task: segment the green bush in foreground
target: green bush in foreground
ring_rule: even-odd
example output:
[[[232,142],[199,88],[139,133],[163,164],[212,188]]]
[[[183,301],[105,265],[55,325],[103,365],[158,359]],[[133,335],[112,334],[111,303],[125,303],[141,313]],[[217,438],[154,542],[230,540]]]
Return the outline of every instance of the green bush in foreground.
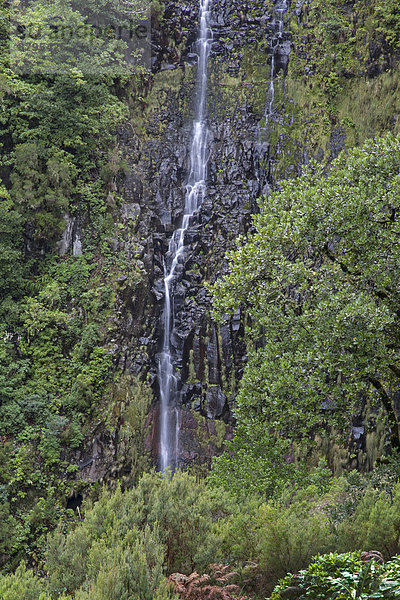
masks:
[[[143,600],[152,600],[156,593],[161,595],[160,586],[166,574],[176,571],[189,573],[196,569],[203,569],[213,561],[218,548],[218,539],[214,529],[214,522],[224,517],[229,511],[230,502],[227,494],[221,494],[206,488],[205,484],[184,473],[177,473],[171,481],[156,472],[143,475],[136,487],[123,492],[119,489],[112,493],[106,491],[94,505],[85,509],[85,520],[66,535],[61,527],[49,537],[46,568],[48,575],[50,592],[54,597],[65,592],[83,600],[106,600],[139,598]]]
[[[0,596],[1,600],[50,600],[51,597],[46,593],[43,581],[36,577],[31,570],[27,570],[23,562],[20,565],[13,574],[5,575],[4,576],[0,575]]]
[[[266,502],[256,495],[240,502],[220,489],[214,489],[186,473],[176,473],[171,481],[155,472],[144,474],[135,487],[124,492],[119,488],[113,492],[104,490],[98,502],[82,506],[83,522],[60,521],[58,529],[48,536],[46,562],[39,562],[34,573],[21,564],[14,574],[0,575],[0,600],[46,600],[50,598],[84,600],[168,600],[172,594],[166,583],[166,576],[177,572],[188,575],[196,570],[200,577],[213,562],[226,565],[235,572],[240,589],[247,597],[264,598],[272,592],[279,579],[284,577],[273,592],[272,600],[284,600],[288,588],[296,594],[293,598],[345,600],[400,599],[400,557],[383,566],[363,563],[361,552],[376,549],[387,559],[400,553],[398,538],[400,529],[399,520],[400,485],[388,477],[351,475],[326,481],[319,477],[306,488],[291,487],[280,497]]]
[[[395,600],[400,598],[400,557],[396,557],[384,566],[372,559],[364,563],[360,552],[341,554],[333,553],[316,557],[305,570],[300,571],[297,575],[289,575],[278,583],[271,596],[271,600],[282,600],[289,597],[314,600],[381,600],[386,599]]]

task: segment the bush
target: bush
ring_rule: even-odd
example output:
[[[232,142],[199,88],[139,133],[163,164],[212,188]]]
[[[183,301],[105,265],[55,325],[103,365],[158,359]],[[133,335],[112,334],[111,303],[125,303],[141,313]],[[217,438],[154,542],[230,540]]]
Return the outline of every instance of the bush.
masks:
[[[65,592],[82,594],[75,597],[90,600],[98,598],[110,600],[124,598],[139,597],[143,600],[152,599],[163,579],[163,570],[190,572],[197,568],[203,568],[212,561],[218,550],[220,540],[214,523],[233,511],[228,495],[207,490],[204,484],[183,473],[177,473],[171,481],[157,473],[143,475],[136,487],[123,493],[119,487],[113,494],[105,490],[97,503],[86,508],[85,521],[65,535],[61,528],[49,537],[46,568],[49,573],[51,594],[56,595]]]
[[[143,533],[133,529],[120,541],[102,538],[92,543],[88,556],[88,569],[84,588],[87,592],[81,589],[75,597],[81,600],[132,600],[136,598],[143,600],[152,600],[163,578],[163,548],[152,531],[147,527]]]
[[[159,474],[152,473],[143,475],[137,487],[129,492],[129,500],[133,505],[135,522],[142,528],[147,524],[151,526],[157,524],[161,541],[165,546],[165,556],[167,571],[170,573],[176,571],[191,573],[195,568],[203,569],[212,562],[218,550],[219,541],[215,526],[216,522],[234,511],[235,505],[228,493],[215,490],[208,489],[204,483],[185,473],[176,473],[171,481]]]
[[[225,560],[236,563],[237,568],[241,571],[246,588],[260,592],[273,587],[279,578],[289,571],[293,572],[305,567],[317,552],[324,553],[334,549],[337,542],[335,524],[331,514],[332,508],[345,494],[345,481],[333,479],[329,490],[322,495],[318,487],[311,485],[305,489],[291,493],[287,492],[280,500],[263,503],[255,498],[240,506],[239,510],[228,519],[220,524],[221,547]]]
[[[400,561],[399,556],[386,565],[381,565],[372,559],[364,563],[360,552],[342,554],[333,553],[315,558],[307,568],[294,576],[290,574],[277,585],[271,596],[271,600],[282,600],[292,594],[301,599],[320,600],[343,600],[347,599],[358,600],[380,600],[387,599],[394,600],[400,598]]]
[[[375,548],[382,552],[386,559],[400,552],[400,483],[396,483],[392,490],[379,493],[375,490],[369,489],[362,498],[356,508],[353,518],[345,520],[338,526],[339,542],[345,549],[359,548],[365,550]]]
[[[0,575],[0,596],[1,600],[51,600],[51,597],[47,594],[45,583],[33,575],[32,571],[26,569],[25,565],[22,562],[14,573],[10,575]]]
[[[259,567],[267,580],[275,579],[283,576],[288,570],[297,571],[307,563],[317,551],[322,552],[330,550],[335,545],[328,517],[323,511],[313,510],[312,504],[306,497],[303,501],[299,499],[287,508],[282,510],[281,506],[268,506],[264,505],[261,509],[259,517],[264,533],[259,542]]]

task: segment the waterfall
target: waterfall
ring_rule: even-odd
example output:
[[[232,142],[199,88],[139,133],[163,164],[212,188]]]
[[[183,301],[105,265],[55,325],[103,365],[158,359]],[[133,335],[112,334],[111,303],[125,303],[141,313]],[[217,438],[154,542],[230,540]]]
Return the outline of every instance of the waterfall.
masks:
[[[162,321],[163,331],[161,352],[158,361],[158,377],[160,392],[160,467],[162,472],[169,468],[173,472],[179,467],[179,408],[177,403],[178,389],[178,379],[174,368],[171,344],[171,336],[174,325],[174,284],[176,277],[176,268],[183,260],[185,244],[185,234],[195,213],[201,205],[206,191],[207,148],[208,134],[206,122],[206,101],[208,74],[208,60],[211,46],[212,34],[209,24],[209,8],[210,0],[200,0],[200,20],[199,35],[197,43],[198,51],[195,115],[190,155],[190,171],[185,191],[185,199],[184,212],[181,227],[174,232],[170,241],[167,255],[164,259],[164,289],[165,295]]]
[[[284,24],[284,15],[287,10],[287,0],[277,0],[274,6],[274,22],[275,38],[274,36],[275,43],[272,47],[271,60],[271,65],[269,83],[267,94],[267,98],[264,115],[264,124],[260,133],[260,141],[264,140],[268,131],[269,122],[272,115],[275,96],[274,78],[275,76],[275,56],[278,47],[282,40]]]
[[[262,194],[268,195],[271,183],[271,167],[272,163],[270,157],[270,141],[271,137],[270,124],[274,109],[275,91],[275,74],[276,60],[285,43],[284,26],[284,16],[290,5],[290,0],[275,0],[272,17],[272,34],[269,40],[270,61],[271,59],[269,80],[263,117],[263,123],[259,122],[257,134],[257,147],[259,164],[258,179],[259,183],[262,183]]]

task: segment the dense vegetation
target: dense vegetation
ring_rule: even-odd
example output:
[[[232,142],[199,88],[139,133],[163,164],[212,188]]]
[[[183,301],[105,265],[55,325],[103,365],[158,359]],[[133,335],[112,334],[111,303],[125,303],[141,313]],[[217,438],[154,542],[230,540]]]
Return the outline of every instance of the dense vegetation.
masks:
[[[287,75],[277,82],[275,109],[279,116],[270,123],[272,142],[273,173],[279,179],[298,172],[298,166],[307,157],[328,162],[337,155],[343,145],[348,148],[360,145],[367,139],[391,131],[396,135],[400,132],[398,119],[394,115],[398,114],[400,107],[398,91],[399,81],[399,70],[397,65],[400,45],[396,1],[377,2],[373,0],[324,0],[320,2],[303,2],[300,20],[295,11],[291,11],[290,19],[293,47]]]
[[[117,327],[113,313],[123,286],[131,287],[133,296],[143,276],[131,256],[135,246],[133,231],[115,231],[113,214],[122,200],[114,194],[114,179],[123,167],[116,141],[116,130],[128,113],[126,96],[140,87],[141,71],[122,70],[123,48],[110,41],[98,48],[91,43],[78,54],[74,39],[51,37],[51,30],[40,37],[40,48],[28,37],[31,47],[20,47],[24,40],[17,38],[10,53],[7,46],[9,7],[5,4],[1,7],[0,96],[2,111],[0,130],[1,159],[0,212],[0,432],[0,493],[1,501],[0,564],[12,568],[23,555],[37,561],[48,527],[54,527],[65,508],[65,501],[74,485],[76,465],[71,465],[69,458],[79,447],[96,419],[113,422],[105,398],[131,397],[138,383],[115,373],[109,342]],[[101,1],[88,3],[30,3],[24,16],[24,26],[41,27],[45,33],[48,20],[62,14],[64,27],[80,28],[88,10],[107,18],[106,8]],[[62,234],[72,224],[85,226],[85,240],[80,240],[73,255],[62,250]],[[98,72],[105,59],[100,51],[122,66],[115,77]],[[132,235],[131,248],[115,252],[115,240]],[[126,278],[122,285],[117,281],[122,270]],[[143,393],[141,402],[147,404],[150,396]],[[138,404],[138,415],[148,407]],[[22,58],[33,62],[21,64]]]
[[[215,305],[219,315],[233,314],[240,305],[250,317],[249,337],[252,341],[235,413],[238,425],[231,451],[217,460],[219,476],[229,485],[239,488],[251,486],[267,492],[286,477],[292,477],[296,461],[287,459],[295,453],[299,459],[304,459],[317,435],[328,436],[332,427],[346,438],[350,433],[351,419],[364,414],[367,428],[384,415],[387,420],[392,450],[399,450],[399,425],[394,402],[399,383],[399,289],[397,281],[399,269],[399,210],[400,142],[389,134],[385,139],[368,142],[335,160],[326,178],[322,166],[311,164],[300,178],[282,182],[280,191],[269,195],[260,205],[261,211],[254,220],[256,233],[247,240],[239,240],[237,250],[231,254],[230,273],[215,284]],[[254,482],[253,472],[261,476]]]
[[[389,399],[395,385],[391,365],[396,363],[396,287],[395,276],[398,227],[396,199],[400,165],[400,142],[389,136],[339,157],[325,178],[315,164],[299,179],[283,183],[280,191],[269,196],[255,220],[256,232],[231,255],[231,273],[215,286],[220,313],[235,309],[237,302],[246,302],[254,341],[236,410],[237,430],[227,453],[218,459],[207,483],[178,472],[171,481],[156,473],[145,474],[134,487],[124,492],[104,490],[98,502],[84,506],[82,522],[67,510],[54,533],[49,535],[35,573],[22,563],[14,574],[4,575],[0,583],[5,600],[21,598],[142,599],[182,597],[207,597],[207,593],[226,599],[238,594],[250,596],[270,594],[280,600],[293,588],[300,598],[399,598],[400,581],[399,558],[383,566],[362,556],[361,551],[378,550],[386,561],[400,553],[400,489],[396,435],[392,444],[392,457],[364,477],[355,471],[336,479],[322,462],[314,469],[306,458],[316,433],[326,432],[367,405],[376,419],[386,411],[377,380]],[[281,433],[287,422],[301,462],[288,459],[288,431]],[[4,553],[14,526],[6,511],[2,529]],[[232,577],[215,577],[215,563],[233,568]],[[317,407],[321,388],[332,405]],[[179,584],[193,571],[193,586]],[[277,397],[286,408],[282,416],[273,399]],[[39,505],[29,517],[40,524]],[[41,504],[42,515],[48,517],[49,505]],[[294,369],[301,370],[302,378],[293,378]],[[168,582],[164,576],[179,572]],[[326,336],[332,341],[326,353]],[[284,577],[288,571],[300,575]]]
[[[60,44],[50,34],[22,49],[20,40],[8,54],[7,5],[1,6],[0,90],[0,421],[0,599],[9,600],[144,600],[260,598],[363,599],[400,598],[400,499],[398,390],[400,373],[399,283],[400,139],[393,134],[359,144],[377,132],[398,131],[398,67],[400,24],[396,0],[377,4],[369,0],[357,0],[352,7],[340,0],[304,4],[303,24],[290,15],[295,51],[287,79],[287,93],[295,100],[271,128],[272,143],[289,151],[276,158],[276,174],[291,172],[301,153],[323,157],[323,164],[310,161],[299,177],[280,182],[278,189],[261,200],[252,232],[229,257],[229,273],[213,285],[215,316],[221,321],[239,309],[246,315],[247,364],[236,403],[234,437],[205,480],[180,472],[170,480],[150,470],[143,444],[146,416],[153,397],[148,386],[122,370],[113,350],[121,295],[139,296],[145,273],[136,258],[136,223],[120,225],[116,216],[124,200],[115,193],[115,180],[126,167],[115,135],[133,107],[142,106],[147,73],[126,66],[124,41],[94,40],[81,62],[72,41]],[[78,458],[100,422],[113,431],[123,422],[124,454],[115,470],[122,484],[92,485],[78,476]],[[84,27],[99,14],[120,24],[126,19],[126,4],[102,0],[45,2],[28,3],[25,22],[44,29],[61,10],[67,27]],[[362,423],[367,436],[379,437],[379,452],[370,449],[372,472],[363,474],[350,469],[340,477],[333,477],[328,445],[349,443],[352,424]],[[348,150],[333,162],[329,147],[335,126],[346,132]],[[85,233],[73,252],[62,249],[69,226]],[[89,495],[79,512],[66,507],[71,492]],[[352,93],[365,100],[365,114],[355,114]]]
[[[400,552],[399,538],[400,486],[395,482],[398,475],[393,463],[368,478],[354,472],[346,477],[332,479],[329,470],[321,467],[311,475],[312,484],[299,490],[289,486],[283,495],[267,502],[258,496],[250,496],[240,502],[232,493],[210,486],[186,474],[176,474],[171,481],[156,473],[144,474],[137,486],[125,492],[104,490],[99,500],[84,507],[82,522],[71,524],[65,519],[49,537],[43,569],[36,574],[22,563],[15,573],[0,577],[0,591],[4,600],[63,598],[78,598],[82,600],[165,599],[174,597],[174,582],[185,582],[185,575],[193,572],[192,581],[198,582],[197,595],[189,587],[184,598],[207,598],[206,580],[217,598],[231,598],[230,592],[262,597],[271,592],[278,579],[287,573],[305,569],[312,557],[319,553],[337,552],[329,558],[313,562],[296,583],[302,590],[309,589],[328,594],[334,576],[338,590],[342,571],[342,585],[351,585],[350,574],[354,574],[355,588],[363,567],[361,551],[380,547],[385,560]],[[381,598],[398,598],[400,579],[399,563],[397,559],[383,568],[369,564],[365,590],[386,589]],[[212,579],[216,565],[230,565],[232,577]],[[292,581],[289,576],[280,583],[272,597],[277,600]],[[335,597],[313,595],[308,591],[305,597],[316,598]],[[169,584],[164,576],[174,573]],[[202,581],[195,573],[204,574]],[[374,598],[379,596],[367,595],[361,597]],[[337,598],[354,598],[350,595]]]

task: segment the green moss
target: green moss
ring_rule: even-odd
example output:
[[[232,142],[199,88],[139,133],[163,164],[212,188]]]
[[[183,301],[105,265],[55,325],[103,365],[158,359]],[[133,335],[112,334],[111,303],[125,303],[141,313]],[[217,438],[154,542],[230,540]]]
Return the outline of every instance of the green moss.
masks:
[[[193,385],[198,381],[194,365],[194,353],[192,348],[189,353],[189,358],[188,373],[187,382],[189,385]]]
[[[372,0],[357,0],[351,8],[330,0],[325,0],[308,8],[304,5],[300,27],[294,14],[290,17],[290,25],[294,43],[290,59],[287,78],[278,77],[275,83],[275,98],[274,109],[278,115],[278,119],[272,118],[269,124],[268,140],[271,144],[271,164],[276,180],[297,174],[299,164],[312,157],[329,161],[343,144],[348,148],[361,144],[369,137],[383,134],[388,131],[399,132],[398,117],[400,109],[399,93],[400,71],[378,33],[381,24],[378,12]],[[374,55],[370,55],[370,48],[378,49]]]
[[[215,420],[211,421],[196,411],[192,410],[192,414],[197,424],[196,435],[196,441],[200,448],[201,456],[207,459],[201,464],[191,465],[191,471],[199,475],[204,475],[208,473],[213,455],[221,453],[224,446],[226,434],[226,426],[224,422],[219,420]]]

